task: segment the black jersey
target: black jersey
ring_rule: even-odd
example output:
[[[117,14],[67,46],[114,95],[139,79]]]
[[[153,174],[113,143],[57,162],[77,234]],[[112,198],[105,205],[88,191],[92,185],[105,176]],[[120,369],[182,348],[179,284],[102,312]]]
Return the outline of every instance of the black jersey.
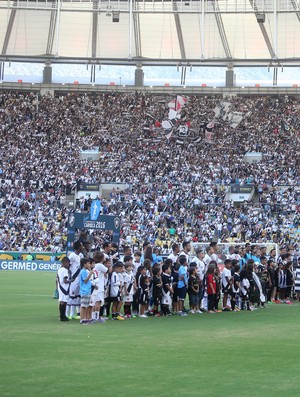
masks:
[[[154,276],[153,277],[153,296],[155,296],[156,297],[161,295],[162,291],[162,281],[160,277],[161,276],[156,275]]]
[[[199,282],[196,276],[191,275],[188,280],[188,293],[191,295],[197,295],[198,293]],[[193,289],[194,287],[196,290],[196,291]]]
[[[238,273],[234,273],[233,280],[233,284],[232,289],[234,293],[238,293],[240,288],[240,274]]]
[[[165,293],[167,293],[169,290],[168,286],[171,287],[171,276],[165,273],[163,273],[162,278],[162,288]]]
[[[172,285],[175,290],[177,287],[178,282],[179,278],[178,272],[173,270],[172,273]]]

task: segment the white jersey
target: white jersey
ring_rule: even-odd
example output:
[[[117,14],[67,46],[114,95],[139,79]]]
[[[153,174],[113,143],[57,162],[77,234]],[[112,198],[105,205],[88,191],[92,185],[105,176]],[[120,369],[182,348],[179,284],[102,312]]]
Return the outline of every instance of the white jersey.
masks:
[[[69,283],[65,283],[64,281],[65,277],[69,278],[69,270],[64,267],[59,268],[59,269],[57,273],[58,287],[59,297],[59,301],[64,302],[68,302],[69,289],[70,285]]]
[[[133,262],[132,264],[133,268],[133,272],[135,276],[136,275],[138,267],[141,266],[141,262],[140,261],[138,262]]]
[[[184,251],[181,251],[178,256],[178,257],[183,256],[185,256],[188,264],[190,263],[190,258],[189,254]]]
[[[69,255],[70,264],[70,268],[69,268],[71,275],[72,279],[77,272],[78,274],[79,277],[80,269],[80,261],[83,256],[80,252],[80,254],[75,254],[77,253],[73,252]],[[79,273],[78,271],[79,268]]]
[[[93,272],[92,277],[90,279],[91,283],[94,288],[93,289],[92,295],[96,295],[99,290],[99,275],[98,271],[94,269]]]
[[[225,289],[227,287],[229,283],[228,284],[227,277],[229,281],[232,278],[230,269],[227,269],[226,266],[222,272],[222,285]]]
[[[92,289],[92,293],[90,299],[89,306],[94,307],[96,303],[96,302],[101,300],[99,296],[99,279],[97,270],[94,269],[93,272],[92,276],[90,279],[91,282],[93,287]]]
[[[207,253],[206,254],[203,260],[206,266],[208,266],[210,263],[212,259]]]
[[[221,262],[217,254],[215,253],[214,252],[211,256],[211,260],[216,261],[216,263],[220,263]]]
[[[250,287],[250,283],[248,279],[246,278],[244,278],[241,282],[240,286],[241,288],[241,292],[243,296],[246,296]]]
[[[134,275],[132,271],[128,272],[130,273],[125,272],[127,273],[123,274],[123,279],[126,289],[124,289],[124,296],[123,301],[126,302],[132,302],[133,300],[134,282]]]
[[[71,282],[70,289],[70,297],[79,297],[80,295],[80,276],[79,278],[80,270],[80,261],[83,256],[80,252],[80,254],[75,254],[77,253],[73,252],[69,255],[70,262],[70,266],[69,271],[70,269],[71,277],[75,280]]]
[[[69,278],[69,271],[65,267],[61,267],[58,269],[57,276],[59,285],[61,285],[64,289],[68,289],[69,285],[69,284],[64,282],[65,277]]]
[[[105,288],[105,276],[108,271],[108,268],[102,263],[96,263],[94,267],[94,269],[98,272],[99,284],[99,292],[104,292]]]
[[[173,260],[172,261],[173,264],[177,262],[179,255],[178,257],[178,253],[176,256],[173,252],[166,258]]]
[[[300,267],[297,266],[294,271],[295,285],[295,292],[299,294],[300,290]]]
[[[239,262],[241,258],[242,257],[238,254],[234,254],[236,253],[229,255],[227,255],[227,259],[233,260],[237,260]]]
[[[197,265],[196,267],[196,271],[201,281],[203,281],[206,271],[207,268],[206,264],[197,257],[194,257],[193,260]]]
[[[113,272],[111,276],[110,285],[110,297],[116,297],[120,295],[120,288],[122,284],[120,279],[120,275],[118,273],[114,272]]]
[[[111,258],[110,254],[108,254],[103,251],[104,252],[102,252],[104,256],[104,260],[110,260],[108,261],[112,262],[111,259]]]

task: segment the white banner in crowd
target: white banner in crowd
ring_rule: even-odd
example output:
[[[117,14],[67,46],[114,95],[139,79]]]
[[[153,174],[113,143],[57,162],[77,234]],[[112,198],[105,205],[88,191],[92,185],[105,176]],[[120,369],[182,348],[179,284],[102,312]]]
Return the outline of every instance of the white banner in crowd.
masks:
[[[225,121],[229,121],[231,128],[236,128],[240,123],[243,120],[244,114],[243,112],[235,112],[231,110],[232,106],[231,102],[221,101],[213,110],[216,119],[221,118]]]
[[[232,128],[236,128],[240,123],[243,119],[243,113],[239,112],[232,112],[232,116],[231,118],[230,125]]]

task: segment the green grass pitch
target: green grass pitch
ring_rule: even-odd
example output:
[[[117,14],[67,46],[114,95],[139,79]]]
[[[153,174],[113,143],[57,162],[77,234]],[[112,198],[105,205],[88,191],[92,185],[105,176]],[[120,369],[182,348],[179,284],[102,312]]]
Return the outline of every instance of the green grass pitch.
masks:
[[[87,326],[80,326],[78,321],[63,323],[58,322],[57,300],[52,299],[54,287],[55,274],[46,272],[32,272],[0,271],[0,397],[80,397],[148,397],[190,397],[197,396],[216,397],[220,396],[259,397],[295,397],[300,395],[299,361],[300,357],[300,304],[288,305],[269,305],[268,309],[251,312],[206,314],[164,318],[128,319],[122,322],[115,321]]]

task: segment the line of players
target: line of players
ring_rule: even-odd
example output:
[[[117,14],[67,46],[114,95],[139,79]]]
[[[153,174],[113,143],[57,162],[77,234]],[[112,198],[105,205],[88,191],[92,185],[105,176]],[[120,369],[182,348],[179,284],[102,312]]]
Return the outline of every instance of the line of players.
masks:
[[[253,271],[254,261],[250,259],[244,269],[240,273],[240,266],[236,261],[229,259],[224,260],[225,267],[221,275],[216,260],[211,260],[208,267],[203,260],[206,255],[201,249],[197,250],[195,260],[188,264],[187,246],[185,244],[183,252],[174,259],[172,255],[162,263],[153,264],[149,259],[144,259],[141,263],[141,254],[135,253],[134,258],[129,255],[125,255],[122,262],[118,259],[113,265],[109,255],[104,252],[96,252],[92,261],[82,256],[82,245],[79,241],[74,243],[74,251],[69,257],[63,259],[61,268],[58,272],[57,278],[60,306],[60,321],[67,321],[72,318],[80,318],[81,324],[87,324],[93,322],[104,322],[107,317],[121,321],[126,317],[136,317],[147,318],[150,314],[156,316],[176,314],[183,316],[188,315],[184,305],[187,294],[189,298],[189,314],[201,313],[205,310],[209,313],[219,312],[219,300],[223,291],[222,311],[237,311],[244,309],[252,310],[249,300],[255,285],[260,297],[263,295],[260,281]],[[260,299],[262,306],[264,305],[263,299]]]

